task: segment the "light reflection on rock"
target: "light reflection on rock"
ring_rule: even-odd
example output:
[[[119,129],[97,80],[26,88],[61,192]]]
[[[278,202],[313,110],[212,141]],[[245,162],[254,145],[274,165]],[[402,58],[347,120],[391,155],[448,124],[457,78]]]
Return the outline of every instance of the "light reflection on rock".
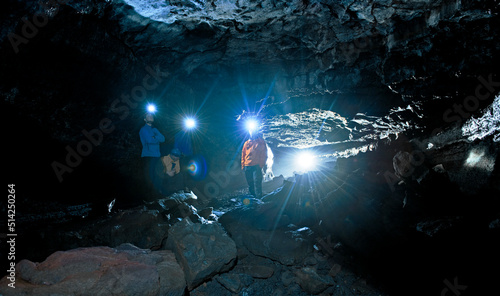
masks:
[[[494,101],[489,107],[485,109],[482,116],[478,118],[472,118],[467,121],[462,128],[462,135],[468,137],[468,140],[473,141],[477,139],[481,140],[490,135],[494,135],[493,141],[500,142],[500,96],[497,96]]]
[[[313,108],[300,112],[274,116],[266,120],[264,124],[266,141],[276,148],[291,148],[302,149],[315,148],[321,158],[326,159],[341,157],[350,157],[362,152],[372,151],[376,149],[380,140],[390,141],[405,132],[421,128],[416,121],[421,117],[418,105],[409,105],[405,108],[399,107],[391,109],[388,115],[382,116],[376,116],[358,113],[351,119],[345,117],[333,111]]]

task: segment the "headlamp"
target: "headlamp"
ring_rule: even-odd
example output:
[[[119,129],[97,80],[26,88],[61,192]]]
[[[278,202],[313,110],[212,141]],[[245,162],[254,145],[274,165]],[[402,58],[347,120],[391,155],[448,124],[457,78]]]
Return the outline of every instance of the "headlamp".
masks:
[[[259,127],[259,123],[257,119],[255,118],[247,118],[245,122],[245,127],[248,131],[251,135],[252,134],[257,131],[258,131]]]
[[[146,108],[149,113],[155,113],[157,110],[156,105],[152,104],[148,104]]]
[[[191,117],[188,117],[184,119],[184,127],[189,130],[196,128],[196,126],[197,124],[195,119]]]

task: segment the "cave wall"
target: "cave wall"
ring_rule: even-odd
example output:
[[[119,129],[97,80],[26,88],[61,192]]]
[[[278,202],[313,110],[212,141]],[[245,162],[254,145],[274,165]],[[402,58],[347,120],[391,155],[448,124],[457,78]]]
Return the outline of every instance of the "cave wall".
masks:
[[[34,136],[30,137],[8,128],[8,136],[14,144],[10,146],[9,154],[20,153],[23,157],[6,160],[16,176],[30,176],[42,185],[48,182],[52,188],[72,188],[75,183],[82,187],[81,180],[112,192],[119,188],[126,188],[122,181],[136,178],[140,148],[137,133],[142,123],[143,106],[147,100],[156,102],[163,113],[158,123],[170,138],[179,128],[179,114],[200,111],[200,119],[206,122],[200,142],[207,155],[214,155],[213,168],[222,168],[237,152],[241,137],[235,133],[234,117],[244,109],[258,109],[266,96],[266,104],[278,104],[278,108],[268,108],[274,115],[300,111],[311,107],[342,108],[349,116],[361,112],[383,113],[393,106],[410,102],[445,99],[444,108],[472,93],[478,84],[478,77],[488,77],[497,82],[498,24],[498,3],[494,1],[249,1],[182,1],[144,2],[139,6],[134,1],[10,1],[3,1],[1,12],[2,25],[0,47],[2,67],[0,89],[6,126],[14,125]],[[88,134],[94,135],[90,153],[79,161],[68,156],[70,150],[85,149],[82,141],[90,141]],[[54,172],[54,161],[67,167],[63,183]],[[102,130],[102,142],[93,132],[96,128]],[[86,189],[85,196],[98,194],[95,189]],[[443,125],[442,120],[429,120],[431,124]]]

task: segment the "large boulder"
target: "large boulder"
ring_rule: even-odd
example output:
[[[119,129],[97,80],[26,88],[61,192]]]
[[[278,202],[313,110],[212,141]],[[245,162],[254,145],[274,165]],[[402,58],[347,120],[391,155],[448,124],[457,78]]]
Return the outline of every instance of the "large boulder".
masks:
[[[229,237],[220,224],[216,223],[208,223],[204,224],[194,223],[187,217],[180,222],[176,223],[169,231],[166,247],[174,252],[176,257],[184,272],[189,291],[215,275],[230,270],[236,262],[237,255],[235,242]]]
[[[400,151],[394,156],[393,160],[393,164],[394,168],[396,174],[399,178],[408,177],[412,174],[414,169],[412,164],[411,163],[411,157],[410,153],[401,151]]]
[[[274,231],[270,230],[261,230],[253,228],[251,225],[242,225],[238,231],[237,224],[233,225],[229,225],[231,235],[240,247],[246,247],[252,254],[268,258],[279,262],[285,265],[291,265],[300,264],[312,251],[312,240],[309,239],[312,232],[307,228],[299,229],[294,225],[290,225],[290,228],[279,228]]]
[[[301,286],[303,290],[310,294],[316,295],[327,289],[330,286],[334,285],[335,283],[331,277],[327,275],[320,275],[312,268],[308,267],[304,267],[295,271],[297,283]]]
[[[129,244],[124,244],[116,248],[102,247],[80,248],[67,251],[59,251],[54,253],[41,263],[35,263],[28,260],[21,260],[16,267],[16,274],[15,289],[7,287],[8,278],[4,277],[0,282],[0,294],[5,296],[12,295],[82,295],[82,291],[87,295],[184,295],[186,284],[184,275],[172,252],[167,250],[153,252],[149,250],[141,249]]]
[[[286,183],[282,188],[264,198],[265,202],[255,202],[250,205],[231,210],[220,217],[218,221],[222,224],[234,240],[239,248],[248,249],[252,254],[268,258],[286,265],[300,264],[311,251],[314,244],[312,237],[313,231],[307,227],[298,227],[305,221],[304,217],[312,217],[312,215],[306,215],[308,209],[304,207],[297,207],[297,192],[292,189],[291,183]]]
[[[161,214],[159,210],[151,210],[145,207],[121,211],[106,219],[100,221],[86,228],[84,232],[86,237],[90,238],[95,245],[104,245],[114,247],[124,243],[130,243],[142,248],[157,248],[161,246],[163,240],[167,237],[169,224],[168,219]]]

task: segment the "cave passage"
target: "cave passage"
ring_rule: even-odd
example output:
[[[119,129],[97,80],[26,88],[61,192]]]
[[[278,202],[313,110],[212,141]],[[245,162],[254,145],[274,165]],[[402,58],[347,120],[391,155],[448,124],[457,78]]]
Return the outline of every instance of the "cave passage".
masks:
[[[0,202],[1,295],[428,295],[491,295],[497,291],[500,224],[500,45],[498,0],[375,1],[129,0],[36,1],[6,0],[0,4],[0,109],[4,132],[3,167],[8,192]]]

